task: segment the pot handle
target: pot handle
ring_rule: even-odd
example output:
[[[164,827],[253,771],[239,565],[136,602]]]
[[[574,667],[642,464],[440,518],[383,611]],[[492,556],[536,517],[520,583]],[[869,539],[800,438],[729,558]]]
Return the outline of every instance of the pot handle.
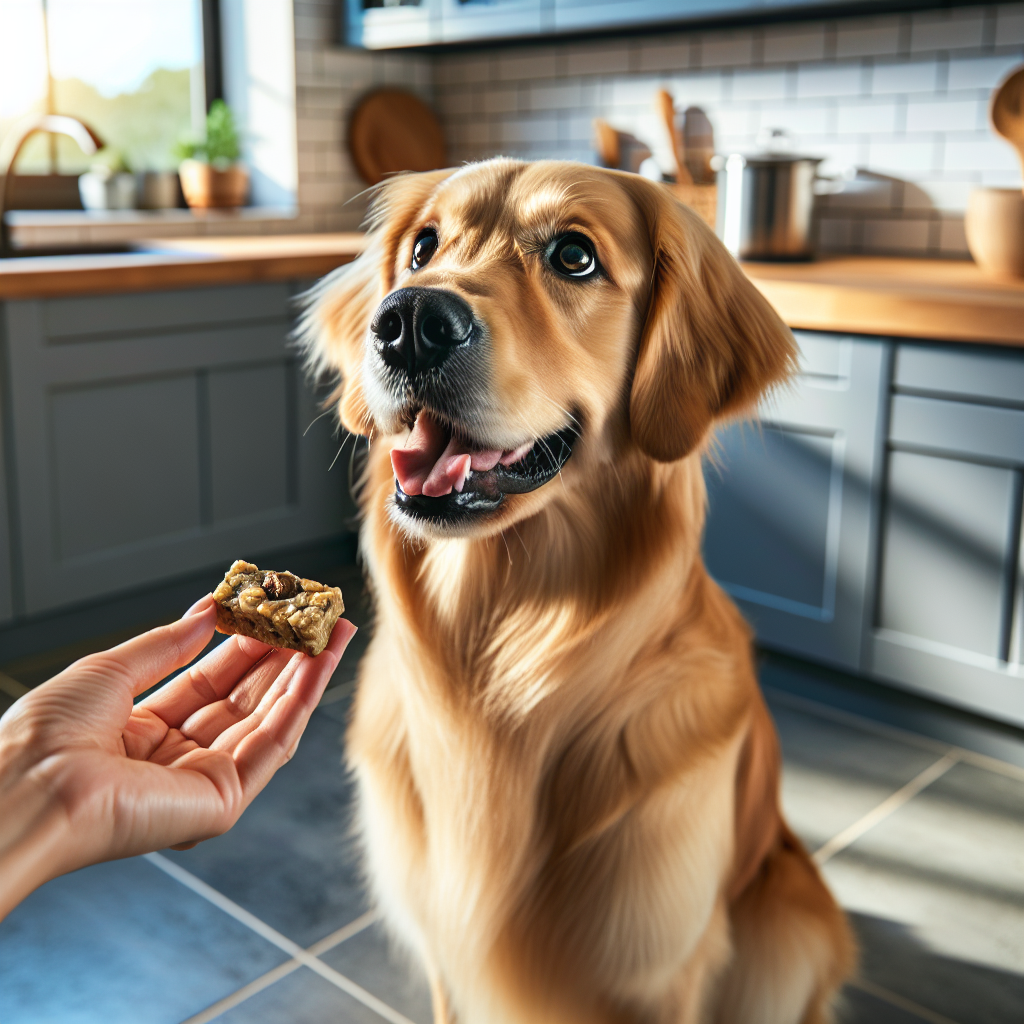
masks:
[[[845,166],[836,175],[816,175],[813,184],[813,191],[817,196],[837,194],[843,192],[849,183],[857,177],[857,169],[853,166]]]

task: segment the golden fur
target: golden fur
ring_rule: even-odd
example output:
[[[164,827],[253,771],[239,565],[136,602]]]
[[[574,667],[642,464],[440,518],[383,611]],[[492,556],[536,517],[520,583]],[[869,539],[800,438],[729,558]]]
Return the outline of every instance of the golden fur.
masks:
[[[372,892],[392,932],[421,957],[431,981],[437,1024],[799,1024],[828,1021],[833,994],[852,968],[854,950],[845,919],[778,810],[778,743],[756,682],[749,631],[737,610],[706,573],[699,553],[706,498],[700,455],[715,419],[749,411],[765,389],[784,381],[795,363],[792,336],[709,230],[662,188],[635,176],[564,163],[495,160],[461,169],[395,178],[378,195],[366,254],[324,281],[308,316],[313,356],[342,375],[337,407],[346,428],[372,438],[362,493],[362,548],[376,601],[376,629],[364,661],[348,741],[359,792],[359,825]],[[389,452],[408,427],[373,382],[367,323],[384,295],[409,283],[443,287],[458,293],[490,327],[491,375],[473,429],[507,447],[561,429],[578,412],[584,431],[560,477],[525,495],[510,495],[488,522],[455,530],[425,525],[396,511]],[[542,245],[568,229],[592,238],[606,274],[583,288],[544,269]],[[409,271],[412,241],[425,224],[437,227],[442,244],[427,267]]]

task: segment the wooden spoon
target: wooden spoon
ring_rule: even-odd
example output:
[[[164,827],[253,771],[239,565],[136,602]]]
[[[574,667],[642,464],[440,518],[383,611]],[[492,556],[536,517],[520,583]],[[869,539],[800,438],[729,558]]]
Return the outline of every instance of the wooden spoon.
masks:
[[[994,130],[1005,139],[1016,149],[1024,173],[1024,65],[1008,76],[993,95],[990,107],[990,117]]]
[[[693,179],[685,161],[685,153],[683,141],[676,123],[674,102],[671,94],[664,90],[659,90],[656,97],[656,107],[666,127],[669,137],[676,166],[676,179],[679,184],[693,185]]]

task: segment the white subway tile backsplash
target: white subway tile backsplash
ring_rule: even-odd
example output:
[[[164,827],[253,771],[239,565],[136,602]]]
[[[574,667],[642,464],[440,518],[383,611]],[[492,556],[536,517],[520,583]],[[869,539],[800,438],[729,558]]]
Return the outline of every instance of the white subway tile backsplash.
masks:
[[[997,9],[997,17],[995,33],[995,42],[997,46],[1001,46],[1024,43],[1024,3],[1000,5]]]
[[[620,42],[612,44],[602,43],[570,48],[566,56],[566,73],[570,75],[604,75],[628,72],[630,67],[630,48],[628,42]]]
[[[755,152],[761,131],[781,126],[793,134],[798,150],[823,157],[822,174],[856,166],[861,170],[844,193],[822,197],[818,234],[822,252],[895,252],[955,256],[964,254],[962,211],[973,186],[1019,187],[1022,176],[1013,151],[985,127],[985,106],[990,90],[1009,69],[1024,60],[1024,2],[869,17],[845,17],[722,31],[683,31],[529,46],[511,45],[452,53],[403,52],[371,53],[334,47],[329,40],[334,0],[316,4],[298,0],[296,62],[301,224],[307,229],[334,230],[356,227],[365,209],[364,199],[341,205],[364,187],[355,176],[344,143],[346,113],[367,89],[386,83],[412,89],[434,104],[441,118],[452,163],[503,153],[520,157],[592,160],[592,119],[599,116],[646,141],[666,171],[673,165],[669,142],[652,102],[657,88],[668,87],[679,107],[702,105],[714,124],[719,151]]]
[[[577,109],[581,106],[583,93],[582,84],[578,79],[569,81],[549,82],[532,86],[528,90],[527,106],[529,110],[546,110]]]
[[[818,97],[832,97],[855,96],[861,94],[863,75],[863,67],[858,63],[801,67],[797,74],[797,96],[801,98]]]
[[[890,99],[880,101],[851,102],[840,105],[837,110],[837,119],[836,130],[841,135],[857,133],[870,134],[888,134],[897,131],[897,104]]]
[[[954,58],[949,61],[948,88],[951,91],[966,89],[981,89],[992,90],[1010,70],[1024,62],[1024,47],[1016,53],[1010,53],[994,56],[967,58]]]
[[[680,76],[674,76],[665,83],[665,87],[673,94],[677,108],[683,108],[695,105],[715,104],[721,101],[723,90],[723,76],[715,71],[708,73],[697,73]]]
[[[689,68],[691,61],[692,42],[688,37],[666,42],[643,42],[639,48],[639,68],[640,72],[659,71],[672,71]]]
[[[548,116],[540,117],[535,116],[504,119],[491,123],[497,130],[497,139],[504,143],[517,143],[539,144],[556,142],[559,134],[557,117]]]
[[[941,145],[932,140],[896,140],[872,139],[869,144],[868,165],[872,171],[903,178],[910,176],[919,177],[925,174],[941,169]]]
[[[763,59],[766,64],[822,60],[825,56],[825,24],[815,25],[790,25],[766,27],[763,34]]]
[[[962,217],[943,217],[940,224],[939,245],[940,252],[945,256],[950,257],[958,256],[962,258],[968,257],[969,253],[964,226],[964,221]]]
[[[903,204],[905,209],[935,209],[941,211],[965,211],[970,192],[976,187],[976,183],[964,180],[925,179],[906,186]]]
[[[894,219],[869,219],[863,223],[863,243],[866,248],[877,251],[899,253],[911,255],[924,255],[928,250],[930,239],[930,220]]]
[[[934,93],[937,88],[939,65],[934,59],[903,62],[883,62],[875,63],[871,72],[871,91],[873,95],[925,93]]]
[[[927,132],[969,131],[985,127],[986,103],[982,100],[962,100],[950,101],[914,99],[907,104],[906,129],[908,133]]]
[[[550,46],[531,50],[511,49],[507,52],[498,51],[493,70],[496,78],[502,81],[519,80],[529,81],[547,77],[556,77],[556,50]]]
[[[976,7],[914,13],[911,17],[911,52],[946,51],[978,47],[982,44],[985,13],[983,9]]]
[[[731,98],[733,102],[747,100],[780,100],[787,96],[787,72],[781,69],[763,71],[735,71],[731,77]]]
[[[717,135],[723,135],[755,138],[758,130],[758,112],[755,108],[747,107],[720,107],[710,113],[710,119]]]
[[[821,136],[830,134],[832,109],[830,105],[820,104],[789,104],[783,105],[767,104],[760,109],[758,126],[761,131],[767,131],[778,128],[783,129],[795,137],[796,148],[803,151],[806,147],[800,137],[813,136]]]
[[[517,83],[499,86],[491,86],[481,91],[483,111],[487,114],[500,114],[518,111],[520,89]]]
[[[973,172],[980,173],[986,171],[1019,172],[1019,165],[1015,151],[1006,143],[988,133],[979,132],[967,137],[953,136],[945,140],[944,169],[948,172]]]
[[[701,34],[700,39],[700,66],[705,68],[736,67],[748,66],[752,63],[754,35],[749,29],[734,32]]]
[[[897,53],[900,46],[902,20],[898,15],[884,18],[872,19],[861,19],[839,22],[836,29],[836,56],[841,59],[846,58],[868,56],[872,57]]]
[[[823,216],[819,222],[818,229],[818,249],[823,252],[847,253],[853,249],[853,224],[849,218],[829,217]]]
[[[611,81],[611,105],[616,108],[625,107],[652,107],[657,92],[665,84],[661,78],[650,76],[634,76],[626,78],[617,78]]]

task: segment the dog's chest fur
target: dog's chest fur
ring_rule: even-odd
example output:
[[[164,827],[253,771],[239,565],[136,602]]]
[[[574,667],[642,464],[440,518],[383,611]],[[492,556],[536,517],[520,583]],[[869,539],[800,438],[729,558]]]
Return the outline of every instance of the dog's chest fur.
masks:
[[[741,686],[708,693],[703,680],[722,677],[722,661],[734,655],[706,623],[680,623],[682,566],[670,562],[623,606],[613,604],[598,617],[569,602],[519,605],[479,591],[473,560],[449,557],[435,565],[417,563],[396,580],[395,564],[375,564],[371,554],[371,572],[383,575],[375,636],[364,661],[349,744],[360,789],[359,822],[372,889],[390,925],[443,979],[469,1020],[493,1020],[553,976],[618,1000],[648,994],[676,978],[716,910],[733,852],[733,783],[746,706]],[[366,547],[400,556],[376,543],[369,529]]]

